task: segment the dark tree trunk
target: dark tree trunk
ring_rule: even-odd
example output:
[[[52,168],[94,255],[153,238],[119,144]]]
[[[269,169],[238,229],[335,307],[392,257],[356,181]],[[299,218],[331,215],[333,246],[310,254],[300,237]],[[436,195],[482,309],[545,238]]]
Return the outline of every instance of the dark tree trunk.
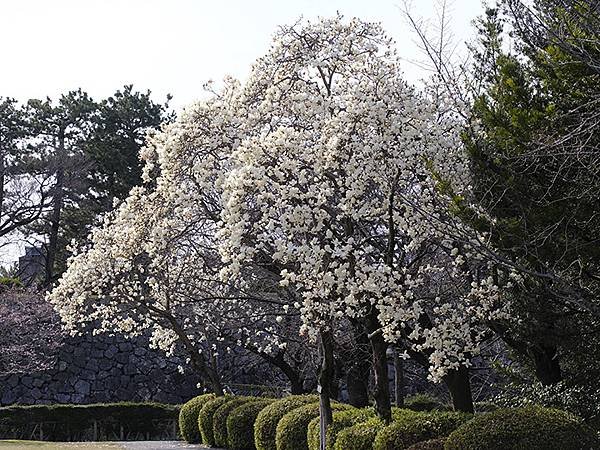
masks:
[[[4,217],[3,216],[3,204],[4,200],[5,180],[5,163],[4,150],[0,146],[0,218]],[[2,223],[0,220],[0,226]]]
[[[458,369],[449,371],[448,373],[443,379],[450,393],[453,405],[455,411],[460,411],[470,413],[474,413],[474,407],[472,399],[472,395],[468,368],[463,366]]]
[[[58,156],[58,165],[55,173],[56,179],[53,191],[53,205],[50,223],[50,229],[46,255],[45,282],[48,286],[53,282],[54,270],[58,247],[58,236],[60,225],[61,214],[63,205],[64,189],[64,169],[63,167],[65,155],[65,141],[64,130],[61,129],[58,137],[59,143]]]
[[[347,370],[346,377],[346,383],[348,392],[349,402],[352,406],[361,408],[369,405],[368,385],[370,366],[370,362],[367,360],[361,363],[356,362]]]
[[[536,377],[541,384],[545,386],[555,384],[562,381],[562,374],[557,346],[551,343],[532,344],[522,340],[515,339],[510,333],[508,327],[501,323],[491,323],[490,328],[498,334],[506,344],[523,356],[531,361],[534,367]]]
[[[541,346],[529,349],[534,363],[536,376],[542,385],[546,386],[558,383],[562,380],[562,375],[556,346],[552,345],[541,345]]]
[[[395,388],[394,392],[395,398],[395,406],[401,408],[404,406],[404,401],[405,397],[404,390],[404,360],[399,357],[399,353],[396,348],[394,351],[394,384]]]
[[[224,395],[224,390],[220,376],[217,370],[208,363],[187,335],[175,318],[167,312],[161,311],[157,313],[169,322],[173,330],[177,335],[180,341],[189,354],[192,365],[202,380],[204,385],[209,385],[213,393],[218,396]]]
[[[320,337],[320,344],[321,367],[319,375],[319,383],[318,387],[320,411],[320,447],[324,449],[326,431],[329,425],[332,421],[331,394],[331,389],[333,382],[335,366],[334,368],[334,341],[331,329],[321,330]]]
[[[346,365],[346,383],[350,405],[357,407],[365,407],[369,405],[369,377],[371,369],[371,361],[370,342],[364,329],[357,321],[352,321],[355,345],[353,349],[345,355]]]
[[[302,394],[307,392],[304,388],[304,383],[299,371],[285,360],[285,351],[280,351],[273,356],[260,351],[255,346],[247,346],[246,349],[255,354],[261,357],[271,364],[278,368],[288,379],[290,383],[291,394]]]
[[[376,311],[374,308],[366,318],[366,330],[368,331],[371,344],[375,385],[375,390],[374,395],[377,415],[386,423],[392,422],[389,382],[389,378],[387,358],[387,345],[379,328]]]

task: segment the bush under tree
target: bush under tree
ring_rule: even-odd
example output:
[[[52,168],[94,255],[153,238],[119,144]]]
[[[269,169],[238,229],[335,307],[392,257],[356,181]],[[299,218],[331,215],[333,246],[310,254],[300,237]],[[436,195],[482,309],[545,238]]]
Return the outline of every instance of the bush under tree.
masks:
[[[274,401],[270,399],[261,400],[251,401],[245,404],[238,406],[231,411],[227,418],[227,427],[228,449],[233,450],[255,450],[254,433],[254,424],[259,413]]]
[[[600,443],[592,431],[584,425],[581,419],[566,412],[550,408],[534,407],[526,408],[504,409],[478,416],[461,426],[449,435],[446,445],[446,450],[571,450],[594,449],[600,448]]]
[[[191,399],[182,406],[179,415],[179,426],[180,434],[186,442],[193,444],[202,443],[202,439],[199,428],[198,419],[199,414],[203,406],[209,401],[215,398],[214,394],[204,394]]]
[[[307,404],[318,402],[318,397],[315,395],[304,395],[300,396],[292,396],[276,401],[262,410],[255,421],[254,430],[255,443],[257,450],[277,450],[276,443],[276,432],[277,426],[281,418],[290,411]]]

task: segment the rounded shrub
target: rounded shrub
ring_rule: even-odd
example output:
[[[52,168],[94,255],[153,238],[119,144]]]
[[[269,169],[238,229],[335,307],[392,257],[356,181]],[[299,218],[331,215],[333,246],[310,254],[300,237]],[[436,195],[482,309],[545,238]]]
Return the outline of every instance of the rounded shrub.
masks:
[[[276,401],[266,407],[258,414],[254,427],[254,433],[255,445],[257,450],[276,450],[276,430],[279,420],[287,413],[301,406],[311,403],[318,402],[318,396],[314,395],[294,395]]]
[[[198,424],[198,416],[203,406],[209,401],[215,398],[215,394],[205,394],[196,397],[190,400],[183,405],[182,406],[179,413],[179,426],[180,434],[186,442],[194,444],[202,442]]]
[[[445,443],[448,438],[441,438],[433,439],[416,443],[407,448],[409,450],[445,450]]]
[[[419,442],[447,436],[453,431],[472,418],[472,415],[458,412],[431,412],[405,416],[400,420],[396,420],[389,425],[381,429],[376,436],[373,445],[373,450],[403,450]]]
[[[328,425],[326,436],[326,446],[327,450],[332,450],[338,433],[344,429],[356,424],[367,420],[375,415],[375,411],[371,408],[364,408],[351,410],[334,412],[332,423]],[[316,417],[309,423],[307,437],[309,450],[320,450],[320,418]]]
[[[314,418],[319,416],[319,403],[314,403],[299,407],[289,412],[282,417],[277,426],[276,431],[276,450],[308,450],[307,433],[309,424]],[[336,403],[332,403],[332,409],[337,410],[341,410],[353,408],[349,405]]]
[[[208,446],[214,446],[215,442],[213,432],[213,417],[216,410],[221,406],[237,397],[229,395],[217,397],[205,403],[198,416],[198,426],[201,434],[202,442]]]
[[[404,407],[410,409],[414,411],[432,411],[436,410],[441,411],[445,411],[451,409],[446,405],[445,405],[439,400],[437,398],[427,394],[417,394],[406,398],[404,403]]]
[[[259,413],[267,406],[274,401],[271,399],[251,401],[238,406],[231,411],[227,418],[227,427],[228,449],[233,450],[255,450],[254,435],[254,424]]]
[[[378,417],[374,417],[366,421],[358,423],[339,432],[334,444],[334,450],[372,450],[373,446],[373,442],[379,430],[386,426]]]
[[[213,415],[213,433],[215,446],[224,448],[228,446],[227,425],[227,419],[231,411],[237,407],[256,399],[255,397],[243,397],[236,397],[220,406],[216,409]]]
[[[359,422],[349,427],[338,432],[337,436],[333,445],[334,450],[373,450],[373,442],[378,432],[386,426],[384,422],[377,417],[373,417],[362,422]],[[422,414],[421,413],[406,409],[396,408],[392,408],[392,421],[401,421],[413,416]]]
[[[477,402],[474,404],[474,408],[476,413],[483,413],[492,412],[497,410],[501,408],[495,404],[491,402],[485,401],[482,402]]]
[[[600,445],[596,436],[582,422],[579,418],[563,411],[547,408],[535,407],[503,409],[477,416],[451,433],[445,444],[447,450],[543,450],[570,450],[599,449]]]

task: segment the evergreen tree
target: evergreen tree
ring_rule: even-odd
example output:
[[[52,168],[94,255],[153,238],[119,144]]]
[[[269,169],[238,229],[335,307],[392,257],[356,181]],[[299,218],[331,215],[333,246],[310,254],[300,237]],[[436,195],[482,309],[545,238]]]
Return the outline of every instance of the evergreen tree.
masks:
[[[490,9],[479,23],[480,47],[474,54],[483,89],[473,105],[474,125],[464,136],[470,153],[478,201],[496,221],[487,225],[496,245],[528,274],[525,287],[516,294],[516,304],[524,326],[496,322],[491,326],[515,349],[530,359],[539,380],[545,385],[559,382],[564,375],[559,361],[569,347],[586,335],[597,340],[597,329],[594,325],[600,306],[600,249],[597,238],[600,227],[600,136],[596,109],[600,94],[600,73],[597,68],[600,45],[597,33],[589,34],[598,23],[598,11],[593,2],[563,2],[551,0],[539,0],[530,8],[515,0],[503,0],[497,9]],[[510,22],[513,53],[504,51],[502,44],[503,18]]]

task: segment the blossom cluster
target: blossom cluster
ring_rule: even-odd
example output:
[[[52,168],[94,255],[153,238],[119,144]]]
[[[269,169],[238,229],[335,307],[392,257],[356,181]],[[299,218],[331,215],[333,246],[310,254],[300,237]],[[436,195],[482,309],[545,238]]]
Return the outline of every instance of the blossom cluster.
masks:
[[[390,343],[402,340],[429,358],[431,379],[437,380],[478,353],[485,323],[507,313],[507,302],[498,286],[508,276],[485,259],[478,248],[487,238],[460,221],[449,209],[454,196],[469,197],[469,176],[459,136],[461,122],[444,108],[445,99],[411,87],[404,80],[394,44],[377,24],[337,17],[280,28],[268,53],[255,63],[245,84],[230,79],[211,99],[196,105],[154,137],[143,153],[146,187],[136,189],[92,237],[91,245],[73,258],[65,275],[50,296],[68,327],[75,329],[84,321],[99,321],[102,329],[133,333],[152,327],[157,345],[167,348],[183,336],[200,343],[218,342],[226,331],[240,345],[253,345],[268,353],[286,347],[289,329],[314,338],[323,328],[335,328],[344,318],[360,319],[375,312],[381,332]],[[441,185],[452,185],[451,194]]]

